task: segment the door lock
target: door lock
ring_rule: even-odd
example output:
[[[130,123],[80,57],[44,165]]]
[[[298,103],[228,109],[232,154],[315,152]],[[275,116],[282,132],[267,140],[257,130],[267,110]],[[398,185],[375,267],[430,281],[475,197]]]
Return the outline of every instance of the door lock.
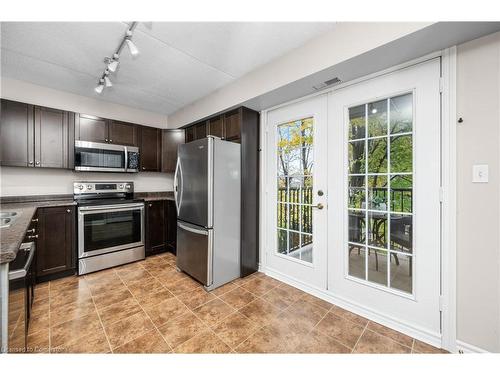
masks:
[[[323,190],[318,190],[317,194],[319,195],[317,196],[323,196],[324,194]]]
[[[314,208],[320,209],[320,210],[324,208],[324,205],[321,203],[319,203],[316,205],[311,206]]]

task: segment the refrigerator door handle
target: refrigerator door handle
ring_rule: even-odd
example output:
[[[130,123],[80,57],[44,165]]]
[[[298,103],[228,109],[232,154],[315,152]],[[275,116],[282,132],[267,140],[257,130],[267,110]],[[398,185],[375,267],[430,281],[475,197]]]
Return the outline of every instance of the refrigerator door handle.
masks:
[[[180,176],[182,182],[182,170],[180,160],[178,157],[174,176],[174,196],[177,212],[178,216],[179,215],[182,197],[182,183],[181,183],[179,188],[179,178]]]
[[[209,234],[208,230],[202,230],[198,229],[186,224],[178,222],[178,226],[186,231],[198,234],[208,236]]]

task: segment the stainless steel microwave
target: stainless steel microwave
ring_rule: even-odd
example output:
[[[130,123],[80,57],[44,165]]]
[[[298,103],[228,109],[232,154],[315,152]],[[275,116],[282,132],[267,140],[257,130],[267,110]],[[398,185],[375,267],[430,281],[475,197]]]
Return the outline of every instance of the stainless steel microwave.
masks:
[[[75,141],[75,171],[82,171],[117,172],[139,172],[139,151],[138,147],[101,143],[82,141]]]

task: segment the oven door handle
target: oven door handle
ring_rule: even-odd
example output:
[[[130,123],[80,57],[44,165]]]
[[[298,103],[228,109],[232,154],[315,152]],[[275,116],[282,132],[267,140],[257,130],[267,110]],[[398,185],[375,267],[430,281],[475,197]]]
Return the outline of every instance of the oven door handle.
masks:
[[[22,278],[26,276],[33,260],[35,252],[36,247],[34,242],[30,242],[28,243],[24,243],[20,245],[19,251],[23,251],[28,252],[29,250],[29,255],[27,260],[23,268],[21,269],[10,271],[8,274],[9,280],[16,280]]]
[[[144,203],[134,203],[132,204],[125,204],[109,205],[87,206],[83,206],[79,207],[79,211],[82,212],[99,211],[108,210],[106,211],[113,210],[118,210],[134,208],[142,208],[144,207]]]

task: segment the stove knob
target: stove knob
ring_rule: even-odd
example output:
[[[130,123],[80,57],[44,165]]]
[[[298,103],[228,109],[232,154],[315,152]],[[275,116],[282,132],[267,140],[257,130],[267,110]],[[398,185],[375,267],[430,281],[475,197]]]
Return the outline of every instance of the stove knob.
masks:
[[[125,185],[125,188],[128,189],[126,190],[131,189],[131,185],[130,184],[126,184],[128,185]]]
[[[80,190],[83,190],[84,189],[84,185],[81,184],[76,187]]]
[[[124,185],[122,184],[120,184],[119,187],[119,189],[123,189]]]
[[[88,184],[87,187],[88,190],[91,190],[92,189],[92,185]]]

